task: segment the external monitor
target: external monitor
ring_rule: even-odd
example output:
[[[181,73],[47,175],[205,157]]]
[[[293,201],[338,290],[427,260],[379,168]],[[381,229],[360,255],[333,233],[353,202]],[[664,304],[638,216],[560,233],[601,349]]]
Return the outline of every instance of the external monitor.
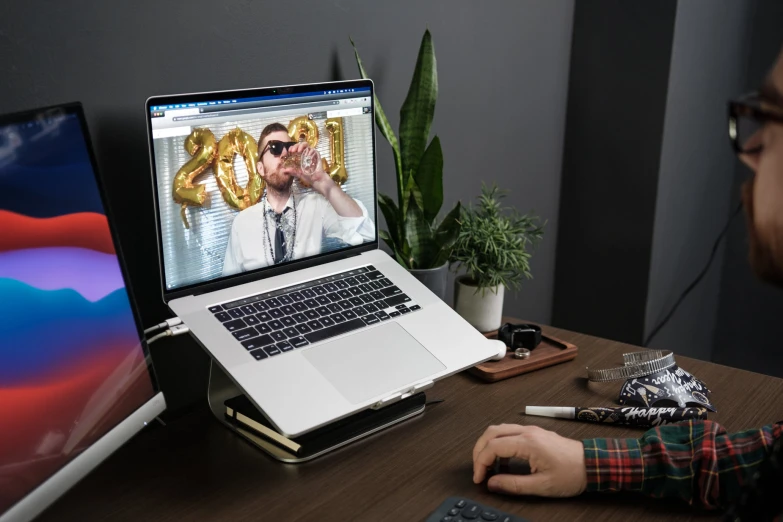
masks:
[[[82,109],[77,103],[0,117],[0,337],[0,522],[31,520],[165,409],[165,400],[159,390],[129,288],[120,250],[98,176]]]

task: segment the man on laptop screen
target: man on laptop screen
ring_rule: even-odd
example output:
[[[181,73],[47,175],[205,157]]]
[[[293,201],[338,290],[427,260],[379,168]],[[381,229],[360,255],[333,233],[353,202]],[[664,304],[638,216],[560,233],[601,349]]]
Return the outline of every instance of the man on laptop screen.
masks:
[[[371,99],[369,89],[337,94],[306,93],[310,96],[274,94],[224,99],[151,107],[152,134],[165,273],[166,289],[171,290],[376,241]]]
[[[263,128],[258,141],[259,147],[258,171],[265,184],[264,193],[259,203],[240,212],[233,222],[223,265],[223,275],[229,275],[295,259],[321,254],[323,238],[329,237],[353,246],[374,240],[374,226],[364,205],[348,196],[326,172],[323,163],[317,161],[318,155],[308,143],[291,141],[287,127],[275,121]],[[312,158],[313,169],[301,168],[301,158]],[[302,190],[302,186],[311,186],[309,191]]]

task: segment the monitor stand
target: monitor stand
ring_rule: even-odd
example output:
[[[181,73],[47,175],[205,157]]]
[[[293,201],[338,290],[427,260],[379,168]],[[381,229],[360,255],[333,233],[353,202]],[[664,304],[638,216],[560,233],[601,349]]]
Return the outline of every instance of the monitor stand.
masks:
[[[367,422],[367,413],[363,411],[363,418],[361,424],[357,423],[357,429],[349,431],[350,435],[343,439],[335,440],[324,449],[312,454],[304,456],[299,456],[276,444],[270,442],[251,431],[242,428],[227,419],[224,401],[244,393],[213,359],[210,366],[210,374],[208,390],[208,402],[213,415],[226,427],[266,453],[276,460],[287,463],[302,463],[324,455],[423,413],[426,400],[423,392],[405,399],[393,405],[373,411],[371,422]]]

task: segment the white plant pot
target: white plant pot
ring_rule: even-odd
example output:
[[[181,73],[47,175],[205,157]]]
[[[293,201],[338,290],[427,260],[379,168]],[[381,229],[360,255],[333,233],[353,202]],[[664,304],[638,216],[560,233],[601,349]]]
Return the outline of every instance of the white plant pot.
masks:
[[[505,286],[484,289],[483,293],[477,286],[466,284],[468,279],[465,275],[455,280],[455,309],[464,319],[481,332],[490,332],[496,330],[501,326],[502,318],[504,294]]]

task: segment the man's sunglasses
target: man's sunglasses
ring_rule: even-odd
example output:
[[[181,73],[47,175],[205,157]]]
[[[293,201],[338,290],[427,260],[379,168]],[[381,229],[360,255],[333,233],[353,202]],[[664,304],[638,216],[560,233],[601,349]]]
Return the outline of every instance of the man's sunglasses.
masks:
[[[739,154],[755,154],[761,151],[763,147],[760,141],[760,131],[767,122],[783,123],[783,114],[762,106],[763,98],[759,93],[754,92],[729,102],[729,136],[735,151]]]
[[[297,142],[289,141],[291,142],[285,142],[277,140],[269,140],[259,156],[260,159],[265,152],[269,151],[273,156],[278,157],[282,154],[284,150],[288,150],[291,146],[297,145]]]

